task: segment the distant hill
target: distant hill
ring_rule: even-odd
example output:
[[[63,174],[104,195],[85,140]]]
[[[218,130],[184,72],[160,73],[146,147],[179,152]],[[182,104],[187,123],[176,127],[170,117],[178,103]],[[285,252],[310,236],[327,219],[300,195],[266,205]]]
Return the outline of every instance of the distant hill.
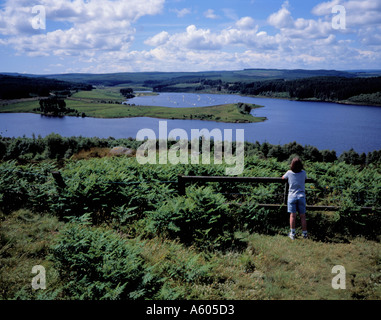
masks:
[[[82,73],[59,74],[43,75],[19,75],[15,73],[6,75],[0,75],[0,99],[14,99],[35,96],[46,96],[53,92],[64,95],[76,90],[91,90],[92,86],[128,86],[129,88],[151,90],[158,92],[188,92],[211,93],[228,93],[265,96],[277,98],[310,99],[320,101],[332,101],[358,104],[381,105],[381,70],[362,70],[340,71],[336,70],[272,69],[246,69],[233,71],[175,72],[143,72],[121,73],[92,74]]]
[[[280,79],[291,80],[315,77],[325,77],[329,76],[350,78],[359,77],[381,76],[381,70],[362,70],[348,71],[326,70],[311,70],[297,69],[293,70],[283,69],[243,69],[245,70],[225,71],[186,72],[136,72],[114,73],[97,74],[79,73],[41,75],[22,74],[25,77],[34,77],[51,79],[55,79],[63,81],[84,83],[94,85],[100,85],[111,86],[123,84],[128,84],[141,85],[148,82],[156,83],[154,82],[173,81],[179,83],[196,81],[197,79],[216,80],[220,80],[224,82],[251,82],[255,81]],[[20,74],[13,73],[7,75],[20,76]]]

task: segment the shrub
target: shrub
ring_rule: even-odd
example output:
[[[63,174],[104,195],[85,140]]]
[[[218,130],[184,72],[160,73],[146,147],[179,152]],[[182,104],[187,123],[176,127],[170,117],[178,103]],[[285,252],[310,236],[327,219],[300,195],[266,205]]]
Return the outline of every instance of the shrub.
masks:
[[[218,248],[222,249],[232,244],[234,239],[234,217],[224,197],[220,194],[214,194],[212,187],[188,187],[186,197],[176,197],[169,200],[152,212],[150,216],[151,221],[148,225],[149,231],[154,233],[158,232],[166,235],[172,238],[179,238],[181,242],[190,245],[194,245],[200,248]]]
[[[140,299],[153,297],[160,288],[161,282],[150,270],[146,265],[141,255],[141,248],[132,242],[124,239],[114,232],[86,226],[82,224],[69,224],[61,233],[52,249],[51,258],[62,280],[66,282],[63,289],[64,294],[74,299],[90,299],[94,300],[113,299]]]

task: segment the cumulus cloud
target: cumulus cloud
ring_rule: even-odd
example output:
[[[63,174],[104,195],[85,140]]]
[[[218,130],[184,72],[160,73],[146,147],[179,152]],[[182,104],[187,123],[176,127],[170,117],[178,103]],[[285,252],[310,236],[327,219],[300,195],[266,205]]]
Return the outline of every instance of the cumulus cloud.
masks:
[[[323,2],[315,6],[311,11],[315,16],[324,16],[328,22],[334,14],[332,14],[332,8],[336,5],[341,5],[345,9],[346,21],[346,29],[342,30],[343,33],[353,33],[358,35],[360,44],[375,46],[381,45],[380,29],[381,19],[381,0],[350,0],[346,1],[340,0],[333,0],[331,1]]]
[[[145,44],[156,47],[165,44],[169,39],[169,33],[165,31],[163,31],[158,34],[150,38],[145,41]]]
[[[268,23],[273,26],[280,29],[281,28],[292,27],[293,25],[293,19],[291,15],[291,13],[288,9],[288,1],[286,1],[282,6],[282,8],[278,11],[270,15],[268,19]]]
[[[197,29],[196,25],[191,25],[186,28],[186,33],[180,34],[177,36],[175,41],[180,44],[184,45],[184,47],[188,49],[203,50],[214,50],[222,48],[220,44],[216,38],[209,29]]]
[[[204,29],[198,28],[194,25],[190,25],[186,28],[185,32],[177,33],[170,35],[166,32],[161,32],[145,41],[146,44],[154,46],[164,45],[173,50],[176,51],[184,49],[191,50],[218,50],[233,46],[254,46],[258,48],[265,48],[270,42],[272,46],[279,40],[274,37],[268,36],[266,32],[258,32],[259,27],[255,25],[254,20],[250,17],[244,17],[236,22],[234,26],[223,29],[218,32],[213,32],[209,29]]]
[[[156,34],[149,34],[142,40],[147,47],[137,46],[135,38],[142,39],[145,31],[137,35],[139,28],[137,21],[143,16],[159,14],[163,12],[165,0],[41,0],[37,2],[46,8],[47,30],[35,30],[31,28],[32,6],[30,0],[6,0],[0,10],[0,45],[15,48],[18,54],[33,56],[57,56],[61,65],[66,66],[65,72],[111,72],[134,71],[188,71],[234,69],[255,67],[289,68],[294,66],[300,68],[324,68],[328,65],[343,69],[355,66],[362,68],[381,60],[381,54],[379,48],[381,44],[381,0],[324,0],[311,9],[313,16],[308,18],[296,16],[287,1],[268,15],[266,22],[267,28],[263,29],[258,21],[249,16],[238,16],[236,10],[225,8],[219,8],[220,17],[213,9],[206,10],[193,24],[169,29],[161,25],[162,30]],[[332,25],[332,7],[337,4],[344,5],[347,15],[348,30],[333,30]],[[191,13],[190,8],[171,10],[181,17]],[[221,19],[224,15],[226,19],[223,24],[210,25],[212,19]],[[52,23],[56,28],[49,27]]]
[[[264,31],[256,24],[254,19],[248,16],[235,19],[233,24],[220,30],[206,29],[201,29],[194,25],[188,26],[185,31],[171,34],[161,33],[147,40],[147,44],[157,44],[156,48],[149,51],[150,61],[160,61],[162,66],[179,65],[188,70],[195,67],[191,63],[196,63],[199,71],[205,65],[207,69],[217,69],[222,65],[219,61],[225,61],[225,65],[234,68],[245,68],[254,66],[288,68],[294,66],[309,68],[324,68],[328,65],[334,65],[340,68],[350,68],[354,64],[364,67],[368,61],[375,61],[381,54],[371,50],[360,50],[352,46],[356,40],[342,40],[337,38],[337,31],[332,28],[332,7],[339,1],[331,1],[312,8],[312,14],[319,15],[317,19],[294,17],[286,0],[280,8],[268,17],[267,22],[274,27],[275,32]],[[356,34],[361,38],[362,45],[380,45],[380,30],[378,26],[371,26]],[[359,1],[353,0],[348,1],[349,8],[358,8]],[[378,10],[376,5],[369,2],[365,7],[370,8],[374,11]],[[214,14],[214,10],[208,13]]]
[[[63,22],[68,24],[68,28],[62,29],[38,31],[33,29],[31,22],[33,18],[31,1],[21,0],[7,0],[0,12],[0,33],[7,37],[5,43],[12,46],[18,51],[29,55],[70,54],[82,54],[84,49],[91,50],[119,50],[129,45],[134,38],[135,30],[133,25],[140,17],[159,13],[163,9],[164,0],[131,0],[127,1],[119,0],[110,1],[96,0],[89,1],[85,0],[40,0],[40,4],[46,9],[47,24],[49,27],[49,21]]]
[[[368,26],[381,23],[381,0],[348,0],[350,1],[331,0],[333,1],[323,2],[317,5],[313,8],[311,12],[315,15],[320,16],[332,16],[332,8],[336,5],[342,5],[345,9],[347,18],[346,18],[348,26],[351,27]]]
[[[251,19],[253,18],[247,16],[242,18],[236,22],[236,26],[241,29],[249,29],[254,27],[255,25],[254,19]]]

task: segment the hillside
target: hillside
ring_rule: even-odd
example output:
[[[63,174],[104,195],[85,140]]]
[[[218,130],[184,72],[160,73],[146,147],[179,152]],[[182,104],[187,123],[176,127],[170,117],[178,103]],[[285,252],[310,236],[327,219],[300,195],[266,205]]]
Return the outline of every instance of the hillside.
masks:
[[[364,206],[381,207],[380,187],[381,176],[379,159],[369,164],[348,164],[350,158],[331,159],[327,162],[312,159],[320,151],[292,144],[279,147],[266,145],[247,145],[243,176],[260,177],[280,177],[289,167],[289,161],[272,157],[270,153],[282,150],[286,160],[296,152],[303,156],[309,177],[315,179],[316,183],[307,185],[308,205],[340,205],[339,211],[331,212],[308,211],[309,240],[297,239],[293,242],[286,236],[288,231],[288,216],[283,207],[275,210],[258,207],[257,203],[282,203],[283,184],[197,184],[187,186],[185,195],[179,195],[177,175],[222,176],[227,164],[183,165],[140,165],[133,156],[111,157],[108,152],[113,145],[136,149],[138,142],[127,139],[67,138],[51,135],[45,138],[30,139],[26,138],[5,139],[2,146],[4,159],[0,164],[0,299],[97,300],[101,299],[134,300],[145,299],[174,300],[203,299],[207,300],[304,299],[380,299],[380,238],[381,216],[377,208],[366,214],[358,208]],[[42,265],[48,270],[47,289],[35,291],[31,287],[31,270],[33,265]],[[337,265],[346,266],[346,290],[336,290],[331,287],[332,268]],[[64,183],[58,185],[50,172],[60,171]]]
[[[69,95],[73,92],[81,90],[91,90],[92,86],[87,84],[75,83],[55,79],[51,79],[39,77],[13,76],[0,74],[0,99],[4,100],[11,99],[17,99],[39,97],[49,97],[53,93],[66,96]]]
[[[187,92],[236,94],[265,97],[289,99],[336,102],[350,104],[381,105],[381,72],[371,70],[367,72],[363,71],[305,70],[248,69],[237,71],[182,72],[152,72],[101,74],[68,74],[20,77],[7,75],[0,76],[0,99],[10,99],[46,96],[53,93],[68,96],[80,90],[90,90],[95,86],[100,90],[114,91],[113,88],[126,86],[136,91],[143,90],[149,90],[157,92]]]
[[[122,84],[128,84],[141,85],[145,82],[158,82],[174,80],[179,83],[182,82],[192,81],[196,79],[219,80],[226,82],[247,82],[264,80],[283,79],[298,79],[323,76],[331,76],[352,78],[360,76],[364,77],[381,75],[381,71],[353,71],[319,70],[305,70],[299,69],[295,70],[277,69],[243,69],[245,70],[223,71],[187,72],[129,72],[121,73],[99,74],[74,73],[68,74],[34,75],[26,75],[29,77],[42,77],[50,79],[55,79],[63,81],[87,83],[93,85],[99,85],[110,86]]]

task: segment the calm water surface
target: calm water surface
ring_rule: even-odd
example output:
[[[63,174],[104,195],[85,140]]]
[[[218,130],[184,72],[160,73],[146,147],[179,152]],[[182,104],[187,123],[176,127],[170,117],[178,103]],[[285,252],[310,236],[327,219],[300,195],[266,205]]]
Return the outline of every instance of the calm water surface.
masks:
[[[265,107],[253,110],[253,115],[268,117],[267,121],[259,123],[239,124],[223,123],[195,120],[167,120],[168,131],[177,128],[185,129],[190,136],[191,129],[232,129],[234,134],[236,129],[245,129],[245,141],[253,142],[258,141],[262,143],[266,141],[272,144],[284,144],[295,141],[303,145],[313,145],[320,149],[336,150],[338,155],[342,152],[352,148],[360,153],[381,150],[381,107],[355,106],[316,102],[302,102],[272,99],[244,97],[236,95],[224,95],[177,93],[162,93],[157,96],[136,97],[125,102],[131,104],[176,107],[198,107],[240,102],[255,103]],[[69,117],[57,118],[45,117],[34,114],[0,114],[0,135],[10,137],[39,135],[44,136],[54,132],[63,136],[110,137],[119,138],[136,137],[137,132],[141,129],[148,128],[153,130],[158,137],[160,119],[142,117],[138,118],[108,119],[83,118]]]

